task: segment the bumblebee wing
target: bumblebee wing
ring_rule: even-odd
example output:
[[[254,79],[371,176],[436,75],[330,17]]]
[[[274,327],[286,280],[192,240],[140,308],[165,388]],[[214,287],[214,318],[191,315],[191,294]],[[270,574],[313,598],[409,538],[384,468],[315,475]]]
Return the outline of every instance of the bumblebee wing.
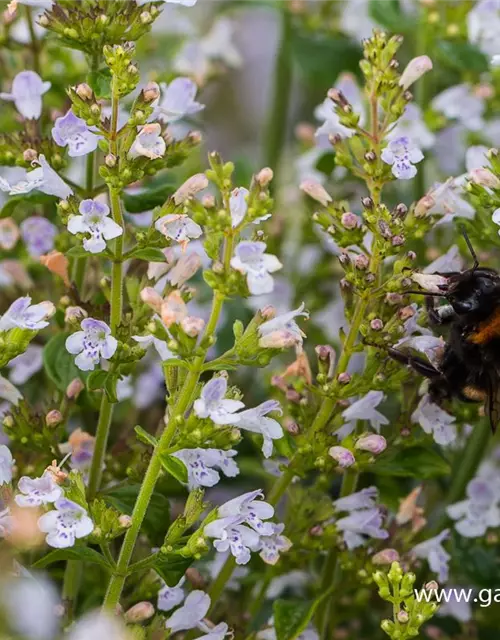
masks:
[[[500,373],[496,369],[492,369],[489,376],[488,405],[488,412],[491,428],[494,434],[500,421]]]

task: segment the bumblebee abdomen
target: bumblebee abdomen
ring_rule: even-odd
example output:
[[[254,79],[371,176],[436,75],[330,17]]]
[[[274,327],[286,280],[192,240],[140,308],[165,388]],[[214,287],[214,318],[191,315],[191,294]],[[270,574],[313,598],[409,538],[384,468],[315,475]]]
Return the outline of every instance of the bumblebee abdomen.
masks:
[[[465,339],[473,344],[482,345],[489,343],[491,340],[500,338],[500,307],[497,307],[493,313],[488,318],[477,325],[472,332],[467,335]]]

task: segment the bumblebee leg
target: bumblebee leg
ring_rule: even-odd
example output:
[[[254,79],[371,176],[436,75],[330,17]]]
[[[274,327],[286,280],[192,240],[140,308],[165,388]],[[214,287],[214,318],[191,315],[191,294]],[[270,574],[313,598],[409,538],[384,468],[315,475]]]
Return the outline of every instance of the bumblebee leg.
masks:
[[[435,305],[435,297],[426,297],[426,306],[429,322],[432,325],[443,325],[451,322],[456,318],[456,314],[452,306],[447,304],[437,307]]]
[[[399,350],[393,347],[387,347],[386,349],[389,356],[393,359],[405,365],[409,366],[418,373],[428,378],[434,379],[435,378],[441,378],[442,376],[441,372],[428,362],[422,358]]]

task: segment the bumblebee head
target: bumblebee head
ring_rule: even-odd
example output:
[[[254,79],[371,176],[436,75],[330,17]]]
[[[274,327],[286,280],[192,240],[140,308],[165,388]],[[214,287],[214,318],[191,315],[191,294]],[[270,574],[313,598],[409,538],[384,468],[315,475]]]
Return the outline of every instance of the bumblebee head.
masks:
[[[498,303],[500,296],[500,278],[495,270],[475,266],[474,268],[465,271],[461,273],[451,275],[448,279],[448,283],[443,289],[443,295],[458,315],[474,314],[484,315],[488,315]]]

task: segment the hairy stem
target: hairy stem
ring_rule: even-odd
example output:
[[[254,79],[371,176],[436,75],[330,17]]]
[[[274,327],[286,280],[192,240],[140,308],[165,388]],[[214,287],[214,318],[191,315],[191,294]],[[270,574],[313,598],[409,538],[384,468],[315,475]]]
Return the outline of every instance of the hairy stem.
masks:
[[[82,576],[83,568],[83,564],[78,560],[68,560],[65,570],[62,591],[62,595],[65,613],[65,619],[68,623],[72,621],[74,616],[77,602],[77,598]]]

